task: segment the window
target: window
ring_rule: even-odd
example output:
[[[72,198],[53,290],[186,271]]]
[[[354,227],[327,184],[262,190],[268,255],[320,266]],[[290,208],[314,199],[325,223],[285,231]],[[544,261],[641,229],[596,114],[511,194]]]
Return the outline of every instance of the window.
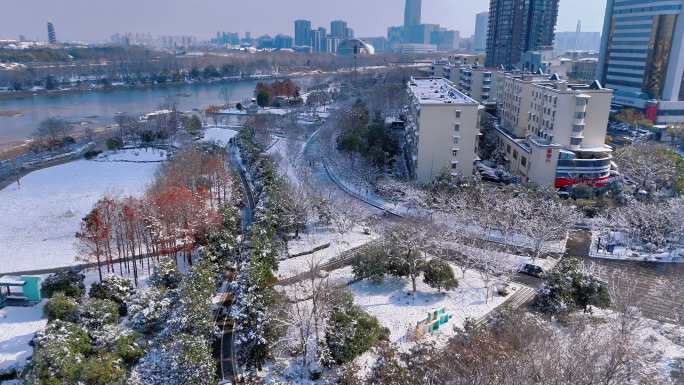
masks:
[[[460,132],[460,123],[459,125],[458,123],[454,125],[454,131],[456,132]]]
[[[459,110],[455,111],[455,117],[458,119],[462,118],[461,117],[461,112],[462,111]]]
[[[588,102],[584,99],[578,98],[576,102],[576,106],[581,107],[586,105],[587,103]]]
[[[514,150],[513,153],[513,157],[514,159],[518,159],[518,154],[517,150]]]
[[[506,151],[509,155],[511,152],[511,146],[509,145],[508,146],[507,144]]]
[[[586,115],[586,113],[584,112],[576,112],[575,118],[579,120],[584,119]]]
[[[457,157],[458,155],[458,149],[453,149],[452,151],[452,155],[453,157]]]
[[[527,160],[526,157],[522,156],[521,159],[521,164],[524,168],[527,164]]]
[[[458,163],[457,162],[453,162],[451,166],[452,170],[456,170],[458,166]]]
[[[459,143],[460,137],[456,136],[454,136],[453,139],[453,143],[454,145],[458,145]]]
[[[582,138],[571,138],[570,144],[573,145],[581,145],[582,143]]]

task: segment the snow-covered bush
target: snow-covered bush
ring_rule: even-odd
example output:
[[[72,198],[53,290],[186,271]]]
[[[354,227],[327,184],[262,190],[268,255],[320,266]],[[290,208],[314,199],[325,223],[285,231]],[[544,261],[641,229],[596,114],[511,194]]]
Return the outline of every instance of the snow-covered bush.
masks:
[[[127,303],[135,291],[133,286],[129,279],[114,275],[110,275],[103,279],[102,283],[94,283],[91,287],[88,295],[92,298],[96,298],[106,300],[110,300],[116,302],[119,308],[120,315],[124,316],[127,312]]]
[[[151,285],[157,288],[176,289],[181,282],[182,276],[175,261],[170,259],[162,261],[154,268],[154,271],[149,281]]]
[[[127,382],[130,385],[203,385],[216,383],[216,371],[215,362],[212,355],[211,347],[204,338],[192,336],[185,334],[181,334],[174,337],[172,341],[162,344],[150,350],[133,370]]]
[[[91,352],[91,340],[86,331],[77,324],[57,320],[48,324],[45,330],[39,332],[34,340],[34,353],[27,377],[27,384],[76,384],[79,378],[82,363],[86,360],[86,355]]]
[[[46,318],[50,321],[59,320],[71,322],[75,322],[78,315],[78,303],[72,298],[67,296],[61,292],[57,292],[47,302],[43,310]]]
[[[563,259],[549,276],[543,287],[539,289],[533,305],[536,309],[545,314],[556,315],[580,310],[588,312],[591,305],[604,309],[609,307],[611,302],[606,283],[591,275],[582,271],[578,259]]]
[[[389,273],[387,263],[388,259],[388,253],[384,248],[377,246],[379,247],[371,247],[362,253],[358,253],[354,260],[352,267],[355,279],[368,279],[372,282],[378,284],[382,283],[384,281],[385,275]]]
[[[81,368],[79,373],[80,383],[96,385],[115,384],[122,384],[125,379],[126,370],[120,358],[111,353],[105,353],[90,356],[81,364]]]
[[[201,336],[208,339],[213,335],[214,327],[213,323],[214,319],[211,299],[216,290],[216,271],[214,266],[209,260],[201,260],[192,269],[191,273],[182,280],[178,289],[178,302],[174,307],[162,335],[172,337],[178,333],[187,333],[196,336]]]
[[[85,275],[75,271],[69,271],[59,272],[50,276],[43,281],[41,290],[44,298],[51,298],[55,293],[60,292],[64,293],[67,296],[74,298],[79,298],[83,296],[85,292],[85,285],[84,283]]]
[[[96,330],[101,328],[106,325],[115,324],[119,322],[119,305],[115,302],[111,300],[94,298],[90,298],[81,305],[79,309],[79,322],[88,330]]]
[[[215,263],[224,264],[232,259],[235,253],[238,237],[240,233],[240,219],[239,214],[235,207],[231,204],[227,204],[222,207],[220,211],[223,219],[222,225],[217,228],[210,231],[208,235],[207,244],[205,251],[206,257]]]
[[[437,289],[440,293],[442,289],[448,291],[458,287],[458,282],[450,265],[447,263],[438,259],[432,259],[424,266],[424,282],[429,286]]]
[[[126,326],[119,324],[108,324],[99,329],[89,331],[94,349],[101,351],[112,352],[122,359],[127,365],[137,362],[144,353],[147,344],[142,339],[140,334]]]
[[[355,358],[368,350],[380,341],[389,339],[390,331],[386,328],[382,327],[377,319],[354,304],[352,298],[348,298],[339,305],[335,306],[331,314],[325,331],[326,343],[332,358],[339,364],[351,362]]]
[[[162,329],[164,323],[169,316],[173,302],[171,294],[166,295],[155,286],[141,292],[130,301],[128,308],[128,322],[133,329],[144,334],[151,334]]]

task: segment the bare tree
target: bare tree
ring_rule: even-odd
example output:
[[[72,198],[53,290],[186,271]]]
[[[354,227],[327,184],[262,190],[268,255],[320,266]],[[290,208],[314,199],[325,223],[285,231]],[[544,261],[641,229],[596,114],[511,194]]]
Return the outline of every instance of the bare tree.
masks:
[[[51,149],[60,146],[65,137],[67,136],[71,129],[71,125],[66,120],[55,117],[50,117],[40,122],[38,126],[32,135],[35,143],[44,148]]]
[[[650,293],[665,302],[665,305],[668,311],[665,315],[665,321],[673,322],[680,325],[684,324],[684,296],[680,293],[684,293],[684,281],[677,277],[660,277],[652,287]]]
[[[519,212],[518,221],[519,234],[527,238],[532,250],[532,257],[533,261],[548,254],[552,249],[553,242],[561,242],[567,238],[569,230],[578,218],[578,214],[575,209],[558,200],[554,193],[550,192],[533,193],[522,195],[516,200],[515,209]]]
[[[307,261],[309,268],[306,279],[295,284],[288,289],[290,303],[287,314],[287,319],[282,321],[294,331],[297,349],[302,358],[302,378],[309,374],[311,364],[318,359],[322,335],[331,308],[329,298],[331,294],[328,278],[321,278],[321,271],[320,266],[312,256]]]
[[[665,189],[669,189],[673,187],[678,173],[677,160],[676,155],[671,149],[664,145],[645,143],[638,143],[633,145],[622,148],[615,153],[615,160],[620,168],[622,173],[632,179],[640,188],[650,192],[659,192]]]

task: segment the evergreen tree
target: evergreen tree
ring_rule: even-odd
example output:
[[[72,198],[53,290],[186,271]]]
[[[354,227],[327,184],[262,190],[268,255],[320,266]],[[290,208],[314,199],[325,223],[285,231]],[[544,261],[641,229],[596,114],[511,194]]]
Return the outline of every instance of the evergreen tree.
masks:
[[[433,259],[427,263],[424,269],[424,282],[432,288],[436,288],[440,293],[443,289],[447,291],[454,289],[458,287],[458,282],[450,265],[443,261],[437,259]]]

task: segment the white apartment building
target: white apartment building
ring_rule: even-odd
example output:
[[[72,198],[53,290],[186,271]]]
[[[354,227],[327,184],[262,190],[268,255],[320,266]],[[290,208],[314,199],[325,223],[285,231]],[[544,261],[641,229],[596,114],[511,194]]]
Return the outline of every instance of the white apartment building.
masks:
[[[470,177],[473,173],[474,163],[477,159],[477,145],[480,132],[480,113],[483,108],[476,101],[459,91],[453,83],[443,78],[412,78],[408,85],[408,91],[411,100],[407,120],[407,144],[410,154],[410,171],[418,182],[426,184],[445,173]]]
[[[496,128],[499,134],[499,144],[510,171],[522,177],[524,181],[560,188],[582,183],[598,186],[606,184],[614,167],[611,148],[605,144],[606,133],[613,90],[603,89],[597,81],[591,84],[571,84],[561,79],[556,75],[544,78],[537,75],[516,75],[508,74],[498,92],[500,125]]]
[[[493,99],[492,87],[493,85],[492,80],[493,70],[484,67],[474,66],[461,68],[459,75],[460,75],[459,88],[464,93],[480,103],[486,103]]]

